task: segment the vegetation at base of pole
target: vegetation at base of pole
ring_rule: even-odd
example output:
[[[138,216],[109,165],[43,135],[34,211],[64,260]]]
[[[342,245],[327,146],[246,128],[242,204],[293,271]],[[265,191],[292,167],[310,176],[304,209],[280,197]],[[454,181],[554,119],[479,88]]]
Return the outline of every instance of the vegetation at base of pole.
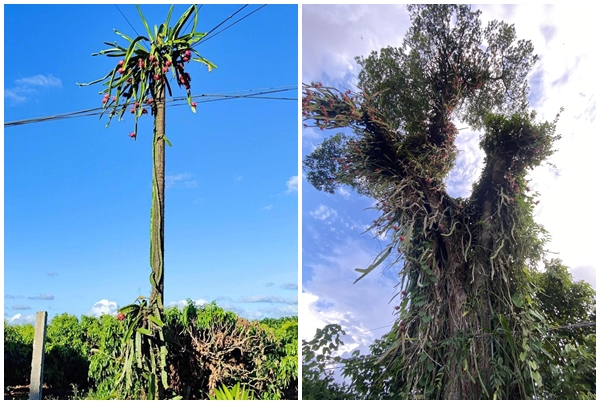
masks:
[[[245,386],[245,391],[258,399],[298,399],[298,318],[294,317],[249,321],[219,307],[214,303],[198,306],[189,301],[184,308],[170,307],[166,309],[163,329],[166,344],[169,382],[164,398],[207,399],[222,385],[232,387],[238,383]],[[132,328],[131,317],[108,315],[97,317],[83,316],[79,319],[69,314],[55,316],[48,324],[45,352],[44,382],[48,387],[43,394],[72,399],[76,390],[79,397],[94,399],[137,399],[148,398],[143,387],[150,382],[144,377],[144,366],[149,366],[142,355],[142,367],[138,368],[136,338],[135,333],[131,333],[132,347],[134,353],[129,376],[125,375],[120,385],[116,383],[125,370],[122,342]],[[9,325],[4,323],[5,398],[19,398],[17,387],[29,384],[34,325]],[[147,316],[145,300],[139,300],[140,309],[134,308],[141,322]],[[150,348],[148,343],[141,339],[142,350]],[[126,388],[126,377],[130,377],[131,389]],[[28,389],[22,393],[25,398],[28,394]]]

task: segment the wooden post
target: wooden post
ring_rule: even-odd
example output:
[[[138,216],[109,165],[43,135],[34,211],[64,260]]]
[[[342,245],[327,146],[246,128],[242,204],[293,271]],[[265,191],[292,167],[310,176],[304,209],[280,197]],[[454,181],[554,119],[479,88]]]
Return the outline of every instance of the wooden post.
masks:
[[[44,351],[46,331],[47,313],[46,311],[36,312],[35,330],[33,348],[32,362],[30,384],[30,389],[29,400],[41,400],[42,398],[43,377],[44,361]]]

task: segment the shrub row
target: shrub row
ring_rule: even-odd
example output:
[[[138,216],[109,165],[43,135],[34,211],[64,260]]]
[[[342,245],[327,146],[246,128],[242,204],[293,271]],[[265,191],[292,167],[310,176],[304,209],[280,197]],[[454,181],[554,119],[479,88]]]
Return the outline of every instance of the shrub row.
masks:
[[[237,383],[247,386],[257,399],[297,399],[298,347],[297,317],[249,321],[219,307],[214,303],[197,307],[190,300],[184,309],[172,307],[166,309],[165,337],[167,342],[169,379],[171,394],[186,399],[205,399],[222,385],[231,387]],[[44,382],[52,388],[68,389],[74,386],[81,391],[88,391],[88,398],[120,398],[114,390],[115,380],[121,370],[120,352],[123,329],[121,322],[114,316],[104,315],[99,318],[82,315],[81,322],[73,315],[63,314],[53,318],[47,327],[45,351]],[[4,348],[4,386],[24,385],[29,384],[34,328],[31,324],[10,326],[5,321]]]

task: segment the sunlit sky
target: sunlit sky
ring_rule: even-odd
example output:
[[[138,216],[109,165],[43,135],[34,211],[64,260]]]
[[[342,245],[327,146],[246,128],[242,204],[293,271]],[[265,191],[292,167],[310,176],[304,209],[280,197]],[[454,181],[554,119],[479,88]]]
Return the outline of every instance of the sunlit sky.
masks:
[[[219,67],[211,72],[196,62],[186,66],[192,77],[192,94],[235,94],[271,88],[293,88],[272,97],[287,97],[293,100],[241,99],[199,103],[196,115],[185,104],[167,106],[167,135],[173,146],[166,150],[165,303],[178,304],[189,298],[199,303],[215,301],[221,306],[250,319],[296,315],[298,304],[298,9],[297,5],[268,5],[198,46],[199,53]],[[94,315],[112,313],[150,291],[149,243],[152,166],[152,118],[142,117],[137,142],[127,136],[133,129],[133,118],[126,115],[122,123],[115,120],[105,129],[106,118],[85,117],[4,128],[4,318],[12,324],[31,321],[36,311],[47,310],[50,318],[61,313]],[[8,122],[101,107],[101,84],[81,88],[76,85],[103,77],[118,60],[90,54],[108,48],[104,41],[128,44],[112,30],[117,29],[132,37],[146,32],[134,5],[92,5],[76,6],[4,5],[4,122]],[[197,31],[208,32],[240,9],[242,5],[205,5],[200,9]],[[168,5],[142,5],[142,9],[151,27],[165,22]],[[257,9],[261,5],[250,5],[228,20],[216,32]],[[171,25],[189,6],[176,5]],[[185,96],[185,91],[173,85],[174,96]]]
[[[530,75],[530,101],[540,119],[552,120],[563,106],[564,111],[556,129],[563,137],[555,146],[559,151],[549,160],[557,167],[541,166],[529,175],[533,190],[540,193],[540,201],[535,210],[535,219],[551,233],[552,240],[547,246],[550,258],[559,258],[569,267],[574,278],[586,280],[595,287],[596,271],[599,267],[597,252],[597,216],[587,209],[595,206],[596,193],[594,189],[597,161],[596,93],[597,83],[596,43],[597,31],[593,13],[582,13],[581,9],[565,6],[519,5],[501,6],[486,5],[473,7],[481,10],[484,27],[489,20],[500,19],[515,25],[518,38],[531,40],[540,59]],[[366,268],[387,243],[362,232],[376,217],[375,210],[364,210],[374,205],[373,200],[355,193],[350,188],[342,188],[333,195],[317,191],[303,178],[302,183],[302,293],[300,299],[301,339],[311,339],[316,329],[330,323],[341,323],[347,334],[342,352],[358,348],[364,353],[373,340],[389,331],[394,321],[393,308],[399,302],[391,300],[396,292],[398,267],[387,269],[383,266],[357,283],[353,284],[358,275],[354,268]],[[356,90],[358,67],[354,61],[356,55],[366,56],[372,51],[387,46],[400,46],[410,21],[404,5],[304,5],[302,27],[302,81],[308,83],[316,80],[326,85]],[[447,180],[448,190],[452,196],[468,196],[473,182],[479,177],[483,163],[483,154],[478,145],[480,134],[467,129],[460,132],[456,143],[460,152],[455,168]],[[336,131],[319,131],[307,127],[303,130],[302,155],[310,153],[327,136],[333,135]]]

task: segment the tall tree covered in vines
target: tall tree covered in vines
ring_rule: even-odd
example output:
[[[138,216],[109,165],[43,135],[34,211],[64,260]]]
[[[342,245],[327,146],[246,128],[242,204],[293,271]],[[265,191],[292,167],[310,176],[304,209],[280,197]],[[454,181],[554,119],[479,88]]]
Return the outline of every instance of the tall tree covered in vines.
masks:
[[[462,5],[420,5],[408,7],[412,23],[400,48],[385,48],[357,61],[361,68],[357,92],[345,92],[315,83],[304,86],[303,109],[304,118],[321,129],[352,128],[353,135],[339,133],[327,139],[303,161],[307,179],[318,189],[333,193],[340,184],[376,199],[380,216],[371,229],[392,239],[367,269],[359,269],[360,279],[384,262],[401,263],[402,302],[397,308],[396,341],[380,358],[405,398],[448,399],[519,399],[536,397],[536,389],[543,384],[537,361],[545,319],[536,303],[530,270],[542,257],[546,233],[533,219],[534,198],[527,185],[526,174],[553,154],[552,145],[559,137],[555,133],[555,122],[538,122],[528,103],[527,75],[537,60],[531,42],[517,39],[514,26],[494,20],[482,28],[479,12]],[[486,155],[483,171],[468,198],[450,197],[443,181],[456,163],[457,120],[483,132],[480,145]]]

